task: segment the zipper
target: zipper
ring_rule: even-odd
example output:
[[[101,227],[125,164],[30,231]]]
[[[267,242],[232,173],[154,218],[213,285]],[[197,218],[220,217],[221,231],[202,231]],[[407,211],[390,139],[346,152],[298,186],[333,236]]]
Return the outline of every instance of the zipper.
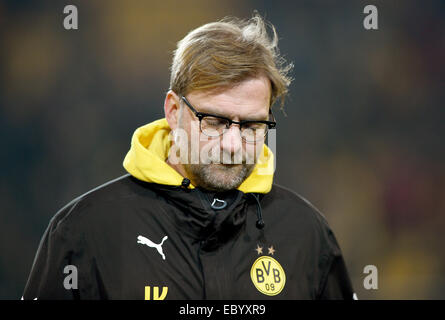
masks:
[[[201,259],[201,252],[203,244],[204,241],[202,239],[199,243],[198,252],[199,269],[200,269],[203,281],[203,300],[206,300],[206,281],[203,267]]]

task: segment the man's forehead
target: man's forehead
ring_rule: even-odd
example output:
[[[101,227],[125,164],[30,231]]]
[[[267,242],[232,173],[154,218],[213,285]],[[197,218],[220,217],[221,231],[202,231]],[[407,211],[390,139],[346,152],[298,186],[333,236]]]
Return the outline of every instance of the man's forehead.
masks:
[[[256,105],[252,104],[249,105],[241,103],[211,103],[209,100],[209,103],[204,103],[199,105],[199,111],[203,113],[207,113],[220,116],[227,117],[233,119],[238,118],[242,119],[259,120],[264,120],[268,116],[269,112],[269,108],[267,104]]]
[[[203,91],[197,91],[191,92],[188,96],[190,102],[203,113],[211,113],[216,115],[245,118],[247,117],[255,119],[267,117],[269,111],[269,107],[271,91],[270,81],[266,78],[253,78],[244,81],[234,86],[226,88],[220,88]]]

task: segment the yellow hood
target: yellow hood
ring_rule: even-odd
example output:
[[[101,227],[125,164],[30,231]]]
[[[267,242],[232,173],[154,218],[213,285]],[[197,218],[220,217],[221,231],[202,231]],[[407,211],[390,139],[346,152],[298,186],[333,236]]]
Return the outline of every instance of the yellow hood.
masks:
[[[165,162],[167,158],[171,144],[169,134],[171,130],[165,118],[164,118],[137,128],[133,135],[131,143],[131,147],[124,160],[123,165],[127,172],[138,179],[143,181],[165,185],[180,186],[184,177],[169,165]],[[274,164],[274,156],[270,149],[264,143],[262,153],[252,173],[237,189],[245,193],[268,193],[271,189],[273,180]],[[190,183],[190,188],[195,188]]]

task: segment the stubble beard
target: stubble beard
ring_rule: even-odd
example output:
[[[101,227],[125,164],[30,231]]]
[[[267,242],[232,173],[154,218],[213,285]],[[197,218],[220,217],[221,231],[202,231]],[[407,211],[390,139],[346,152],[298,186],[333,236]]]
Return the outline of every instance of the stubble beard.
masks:
[[[256,164],[219,164],[213,163],[211,164],[187,164],[183,165],[185,170],[190,178],[194,181],[194,184],[207,190],[219,192],[237,189],[242,183],[252,172]]]
[[[206,160],[210,161],[206,163],[195,164],[191,163],[190,158],[188,163],[183,163],[182,167],[185,172],[187,177],[192,181],[195,186],[198,186],[207,190],[219,192],[237,189],[252,172],[254,169],[256,161],[253,164],[242,157],[243,160],[239,162],[234,161],[234,159],[241,159],[238,157],[234,157],[234,155],[225,154],[230,160],[228,165],[220,159],[225,159],[223,153],[220,158],[213,158],[213,154]],[[191,143],[190,134],[186,134],[187,142],[183,144],[179,143],[180,149],[187,146],[188,150],[192,150]],[[181,108],[179,123],[182,123],[182,112],[183,108]],[[183,125],[178,128],[183,128]],[[190,156],[190,153],[185,153]]]

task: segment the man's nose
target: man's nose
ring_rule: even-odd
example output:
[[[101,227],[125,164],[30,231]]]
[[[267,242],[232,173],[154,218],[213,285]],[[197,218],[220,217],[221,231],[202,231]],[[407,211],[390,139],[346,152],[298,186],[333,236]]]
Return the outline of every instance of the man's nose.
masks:
[[[233,124],[228,128],[230,129],[225,129],[224,133],[222,137],[221,147],[224,151],[229,152],[232,154],[237,154],[235,153],[239,152],[242,147],[242,140],[239,125],[235,124]]]

